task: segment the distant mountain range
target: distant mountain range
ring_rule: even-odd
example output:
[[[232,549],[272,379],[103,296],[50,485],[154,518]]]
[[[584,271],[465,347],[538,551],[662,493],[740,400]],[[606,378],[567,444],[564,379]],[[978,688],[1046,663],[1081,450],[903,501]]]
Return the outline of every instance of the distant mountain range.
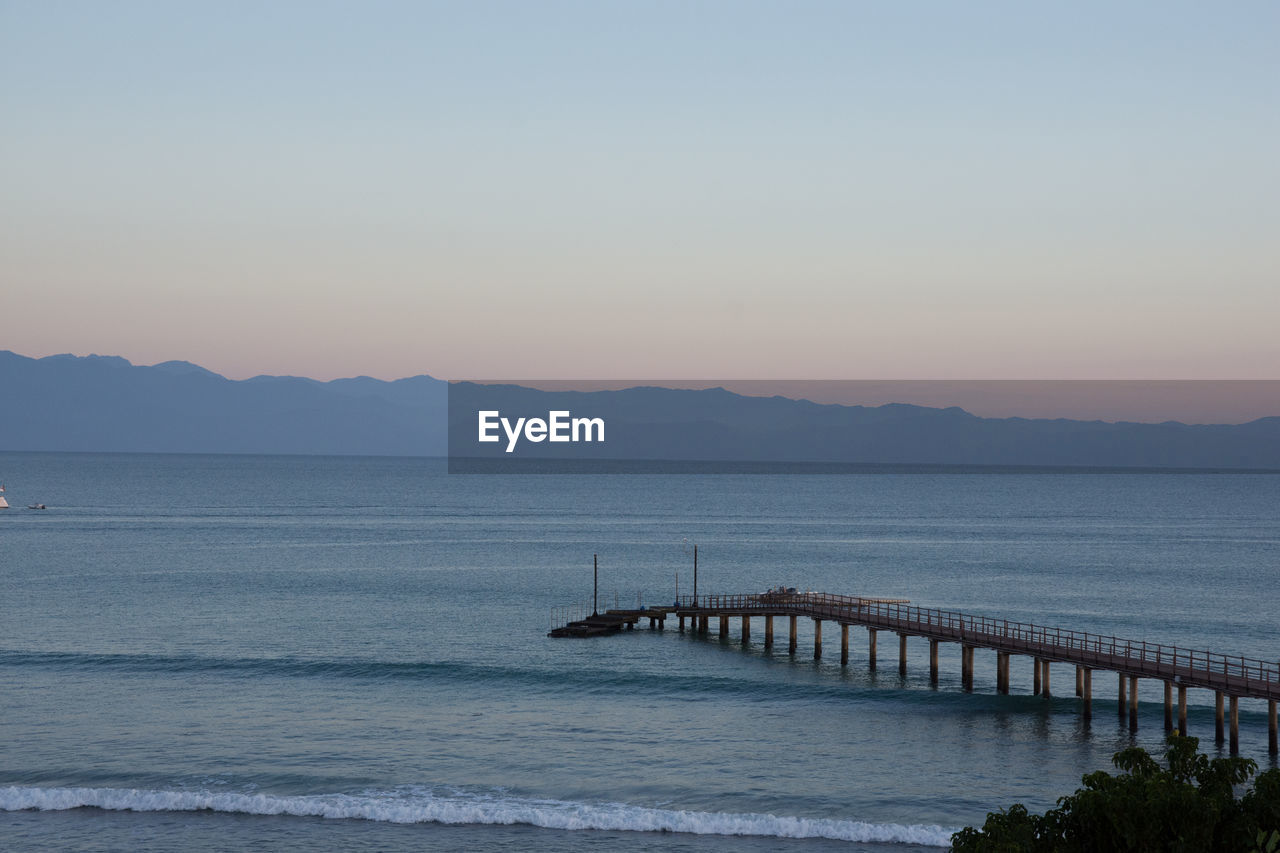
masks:
[[[121,357],[61,355],[35,359],[0,350],[0,450],[375,455],[482,457],[497,460],[547,458],[730,461],[954,466],[961,465],[1280,470],[1280,416],[1237,425],[1198,425],[976,417],[960,409],[896,404],[874,407],[828,405],[779,397],[748,397],[720,389],[692,390],[640,387],[618,391],[550,392],[521,387],[447,382],[424,375],[389,382],[363,377],[322,382],[306,378],[264,376],[234,381],[185,361],[137,367]],[[498,409],[506,416],[543,417],[555,409],[606,420],[606,443],[594,445],[522,442],[516,454],[504,454],[505,443],[476,444],[478,409]]]
[[[140,367],[120,357],[59,355],[35,359],[0,350],[0,450],[443,456],[445,452],[446,382],[423,375],[389,382],[363,377],[322,382],[300,377],[263,376],[233,381],[189,362],[175,361]]]

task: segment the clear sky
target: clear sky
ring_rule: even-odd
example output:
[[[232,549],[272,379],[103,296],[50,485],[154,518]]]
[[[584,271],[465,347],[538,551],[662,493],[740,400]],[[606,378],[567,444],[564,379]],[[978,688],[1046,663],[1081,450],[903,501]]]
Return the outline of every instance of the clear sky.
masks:
[[[185,358],[235,378],[258,374],[479,377],[1014,378],[1280,378],[1280,4],[1273,2],[693,2],[19,2],[0,0],[0,347],[36,357],[59,352],[120,354],[139,364]]]

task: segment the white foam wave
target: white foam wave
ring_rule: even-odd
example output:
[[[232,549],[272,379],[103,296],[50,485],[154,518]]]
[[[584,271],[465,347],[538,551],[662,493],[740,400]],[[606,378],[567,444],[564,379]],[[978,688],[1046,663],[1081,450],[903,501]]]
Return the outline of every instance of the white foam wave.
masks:
[[[947,847],[953,830],[935,825],[878,824],[856,821],[743,813],[718,813],[648,808],[616,803],[582,803],[457,792],[447,794],[436,789],[404,788],[386,792],[284,796],[248,793],[69,787],[49,788],[0,786],[0,810],[65,810],[85,807],[138,812],[203,810],[254,815],[286,815],[408,823],[527,825],[552,829],[690,833],[706,835],[818,838],[859,842],[907,843]]]

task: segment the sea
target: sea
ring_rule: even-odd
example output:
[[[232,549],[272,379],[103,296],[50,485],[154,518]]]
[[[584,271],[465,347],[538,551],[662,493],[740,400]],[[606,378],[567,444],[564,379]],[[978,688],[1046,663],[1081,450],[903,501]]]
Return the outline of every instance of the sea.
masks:
[[[697,545],[699,594],[759,592],[778,585],[832,593],[906,598],[921,605],[1273,660],[1280,627],[1280,474],[881,470],[836,474],[450,475],[438,458],[0,453],[0,478],[12,508],[0,512],[0,850],[385,850],[931,851],[946,848],[951,833],[1015,802],[1043,811],[1131,743],[1159,751],[1164,737],[1161,685],[1143,681],[1137,734],[1117,715],[1115,678],[1096,673],[1092,721],[1083,719],[1069,667],[1053,669],[1052,698],[1032,695],[1032,662],[1014,657],[1010,696],[996,694],[995,654],[978,651],[973,693],[962,691],[959,647],[943,644],[939,684],[929,683],[927,641],[910,640],[906,678],[898,675],[896,638],[881,637],[878,670],[867,667],[867,631],[852,628],[850,663],[840,665],[839,634],[828,629],[824,657],[814,660],[812,622],[801,619],[798,653],[788,655],[784,620],[768,650],[759,619],[745,644],[735,619],[728,638],[648,627],[591,640],[546,637],[562,608],[661,606],[693,591],[693,547]],[[1241,701],[1241,753],[1270,768],[1264,702]],[[1212,756],[1226,753],[1213,739],[1213,693],[1192,689],[1188,730]]]

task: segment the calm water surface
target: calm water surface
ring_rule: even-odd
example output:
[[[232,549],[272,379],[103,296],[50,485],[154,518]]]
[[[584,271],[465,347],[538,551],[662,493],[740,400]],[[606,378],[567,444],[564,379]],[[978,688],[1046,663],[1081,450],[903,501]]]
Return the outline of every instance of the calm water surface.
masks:
[[[47,454],[0,454],[0,477],[13,508],[0,514],[0,841],[4,849],[158,850],[501,849],[825,850],[925,850],[945,846],[950,832],[1016,800],[1042,810],[1133,740],[1114,710],[1114,682],[1099,674],[1092,727],[1084,725],[1060,667],[1053,700],[1030,696],[1031,662],[1014,658],[1013,695],[996,696],[994,654],[978,654],[975,694],[960,692],[959,648],[944,645],[940,685],[928,684],[927,642],[913,642],[905,680],[894,666],[866,669],[866,632],[853,629],[851,665],[811,660],[811,626],[801,623],[801,654],[765,649],[759,621],[748,644],[667,630],[580,641],[546,639],[552,607],[590,601],[592,553],[600,554],[603,601],[665,603],[692,585],[690,543],[699,543],[699,592],[751,592],[774,586],[910,598],[914,603],[1274,659],[1280,606],[1280,476],[1157,474],[883,474],[828,476],[447,476],[438,461],[413,459]],[[1241,703],[1242,752],[1269,767],[1263,704]],[[1144,684],[1138,744],[1157,749],[1163,736],[1160,686]],[[1192,691],[1190,729],[1212,746],[1212,693]]]

